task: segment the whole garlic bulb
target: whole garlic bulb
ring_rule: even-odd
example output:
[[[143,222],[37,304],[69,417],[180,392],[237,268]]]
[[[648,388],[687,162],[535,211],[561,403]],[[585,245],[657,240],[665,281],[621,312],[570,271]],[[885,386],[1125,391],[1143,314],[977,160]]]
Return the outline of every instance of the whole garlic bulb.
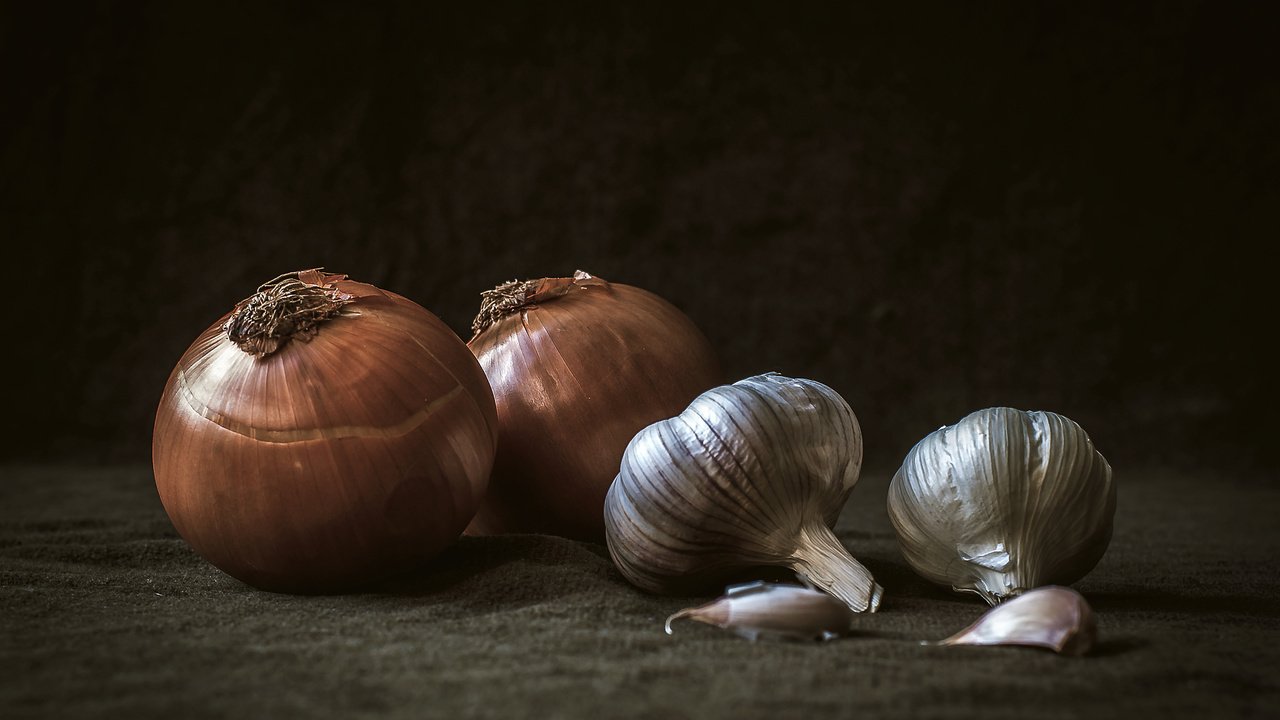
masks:
[[[974,412],[953,426],[945,426],[925,437],[911,450],[889,486],[888,511],[906,561],[924,578],[959,591],[976,592],[991,605],[1044,584],[1068,585],[1086,575],[1103,556],[1111,536],[1116,497],[1110,465],[1095,448],[1086,432],[1072,420],[1051,412],[1027,412],[999,406]]]
[[[839,394],[821,383],[770,373],[714,388],[697,397],[680,415],[648,426],[631,440],[605,502],[606,535],[612,559],[627,579],[644,590],[661,593],[694,593],[703,591],[747,569],[764,565],[786,566],[857,611],[877,609],[882,591],[866,568],[851,557],[830,529],[859,477],[862,455],[861,431],[852,410]]]

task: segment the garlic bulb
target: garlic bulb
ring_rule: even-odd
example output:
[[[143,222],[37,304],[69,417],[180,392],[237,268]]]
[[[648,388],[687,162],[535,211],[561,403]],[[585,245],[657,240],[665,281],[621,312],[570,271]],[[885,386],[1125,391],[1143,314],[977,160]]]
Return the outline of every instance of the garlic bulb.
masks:
[[[724,595],[711,603],[679,611],[668,618],[665,625],[666,634],[672,634],[671,622],[680,619],[690,619],[731,631],[752,641],[762,638],[773,638],[789,640],[831,640],[847,633],[854,615],[846,604],[825,593],[807,587],[759,581],[727,587]]]
[[[643,590],[661,593],[696,593],[756,566],[786,566],[857,611],[877,609],[882,591],[869,572],[848,553],[830,529],[859,477],[862,455],[861,431],[854,413],[840,395],[822,383],[770,373],[715,388],[697,397],[681,415],[650,425],[631,439],[605,501],[606,536],[612,558],[625,577]]]
[[[1079,424],[1052,412],[1026,412],[1010,408],[991,408],[972,413],[953,426],[945,426],[925,437],[912,449],[890,484],[887,508],[905,559],[918,573],[933,582],[961,591],[975,592],[993,605],[1011,596],[1045,584],[1067,585],[1083,577],[1101,558],[1111,537],[1115,498],[1111,468]]]
[[[1020,645],[1046,648],[1065,655],[1083,655],[1095,644],[1097,635],[1096,619],[1090,606],[1079,593],[1069,588],[1053,586],[1035,589],[989,610],[977,622],[937,644],[944,645]]]

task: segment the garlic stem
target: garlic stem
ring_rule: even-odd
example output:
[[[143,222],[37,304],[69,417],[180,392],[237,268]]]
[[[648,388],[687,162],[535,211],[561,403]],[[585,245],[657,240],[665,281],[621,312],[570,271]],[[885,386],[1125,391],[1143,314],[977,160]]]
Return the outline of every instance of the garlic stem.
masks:
[[[988,570],[981,567],[972,567],[973,581],[972,586],[952,586],[952,590],[959,593],[972,593],[978,595],[990,606],[994,607],[1011,598],[1021,595],[1027,585],[1024,581],[1019,580],[1014,573],[1002,573]]]
[[[883,589],[864,566],[851,556],[831,530],[820,523],[813,523],[801,528],[799,535],[799,543],[789,559],[789,566],[812,584],[844,602],[855,612],[870,611],[875,613],[880,603]]]

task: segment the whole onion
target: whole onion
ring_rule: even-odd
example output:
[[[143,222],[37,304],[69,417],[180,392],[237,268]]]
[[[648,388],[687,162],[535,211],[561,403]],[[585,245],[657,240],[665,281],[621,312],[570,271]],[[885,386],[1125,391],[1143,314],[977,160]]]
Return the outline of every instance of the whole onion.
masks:
[[[227,573],[258,588],[291,592],[343,591],[411,568],[432,557],[461,534],[482,497],[496,448],[496,410],[485,376],[463,343],[440,319],[404,297],[337,275],[310,270],[283,275],[269,282],[197,338],[172,371],[157,411],[153,443],[153,464],[159,496],[176,529],[199,554]]]
[[[509,282],[485,293],[469,346],[488,376],[497,404],[500,440],[489,490],[467,533],[539,532],[593,541],[604,541],[603,510],[605,495],[618,472],[624,450],[633,436],[646,425],[680,413],[697,394],[719,383],[718,363],[707,340],[687,316],[668,302],[642,289],[606,281],[578,270],[574,277]]]

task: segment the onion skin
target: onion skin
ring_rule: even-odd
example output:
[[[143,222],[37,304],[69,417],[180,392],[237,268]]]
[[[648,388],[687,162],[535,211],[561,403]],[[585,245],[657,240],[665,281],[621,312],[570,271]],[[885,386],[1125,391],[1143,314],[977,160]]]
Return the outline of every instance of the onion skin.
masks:
[[[496,400],[501,438],[488,493],[466,533],[477,535],[520,532],[543,533],[596,542],[604,542],[603,503],[631,437],[647,425],[679,413],[701,392],[720,383],[719,366],[710,344],[692,321],[674,306],[646,290],[602,280],[580,272],[573,278],[550,278],[531,285],[529,297],[521,306],[477,332],[468,344],[486,373]]]
[[[301,593],[343,592],[412,568],[430,559],[459,536],[482,496],[496,447],[496,410],[484,375],[462,342],[440,319],[404,297],[340,276],[323,277],[353,298],[340,315],[323,321],[309,340],[295,339],[258,359],[231,342],[223,327],[230,313],[199,336],[178,362],[165,387],[157,413],[153,442],[153,463],[158,494],[174,526],[195,551],[228,574],[260,589]]]

